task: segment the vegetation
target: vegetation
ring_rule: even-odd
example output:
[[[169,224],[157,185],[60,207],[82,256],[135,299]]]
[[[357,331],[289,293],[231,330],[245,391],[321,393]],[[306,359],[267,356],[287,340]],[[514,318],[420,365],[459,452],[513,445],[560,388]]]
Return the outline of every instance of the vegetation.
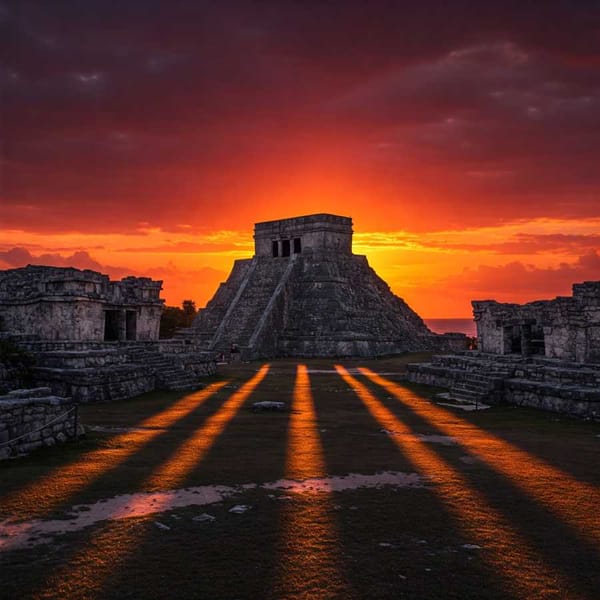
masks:
[[[172,338],[175,333],[178,329],[190,327],[197,313],[195,302],[192,300],[184,300],[181,307],[176,307],[166,306],[161,316],[160,329],[160,338]]]

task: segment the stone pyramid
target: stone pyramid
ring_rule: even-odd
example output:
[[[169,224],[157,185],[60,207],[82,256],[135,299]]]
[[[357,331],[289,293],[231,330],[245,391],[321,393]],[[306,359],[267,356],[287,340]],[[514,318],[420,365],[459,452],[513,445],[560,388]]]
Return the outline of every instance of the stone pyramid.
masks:
[[[204,342],[208,349],[226,352],[234,345],[238,347],[243,358],[250,359],[282,356],[309,357],[374,356],[421,350],[441,350],[444,345],[444,337],[432,333],[417,314],[400,298],[393,294],[388,286],[369,265],[366,257],[352,254],[352,218],[328,214],[317,214],[255,224],[255,255],[252,259],[237,260],[226,282],[221,285],[185,335]]]

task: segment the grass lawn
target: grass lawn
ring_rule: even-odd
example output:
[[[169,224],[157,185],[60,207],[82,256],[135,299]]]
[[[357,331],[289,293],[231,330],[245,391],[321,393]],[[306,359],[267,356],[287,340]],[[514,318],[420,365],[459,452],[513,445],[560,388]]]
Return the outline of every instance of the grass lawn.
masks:
[[[235,364],[222,367],[203,390],[191,393],[154,392],[121,402],[80,406],[81,421],[91,429],[82,439],[0,464],[0,599],[45,598],[171,598],[208,599],[263,598],[437,598],[599,598],[600,583],[600,424],[507,405],[469,413],[435,404],[435,389],[402,382],[405,363],[424,359],[427,355],[409,355],[379,360],[345,361],[317,360]],[[286,402],[286,412],[254,412],[250,405],[263,399]],[[50,523],[65,529],[61,534],[39,533]]]

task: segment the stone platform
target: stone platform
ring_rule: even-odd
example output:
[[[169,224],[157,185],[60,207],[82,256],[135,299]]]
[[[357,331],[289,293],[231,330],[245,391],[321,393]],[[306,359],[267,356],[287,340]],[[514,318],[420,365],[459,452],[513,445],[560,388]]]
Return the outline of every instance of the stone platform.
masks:
[[[587,418],[600,419],[600,365],[585,364],[540,357],[524,357],[520,355],[500,355],[477,352],[467,352],[458,354],[433,356],[430,363],[408,364],[407,378],[413,382],[448,388],[450,392],[449,398],[460,402],[493,404],[506,403],[543,409]]]
[[[120,400],[157,389],[168,390],[193,390],[203,386],[202,378],[216,372],[215,355],[183,340],[168,340],[152,342],[81,342],[20,340],[17,345],[34,356],[35,364],[30,371],[31,385],[49,387],[55,395],[71,397],[76,402]]]

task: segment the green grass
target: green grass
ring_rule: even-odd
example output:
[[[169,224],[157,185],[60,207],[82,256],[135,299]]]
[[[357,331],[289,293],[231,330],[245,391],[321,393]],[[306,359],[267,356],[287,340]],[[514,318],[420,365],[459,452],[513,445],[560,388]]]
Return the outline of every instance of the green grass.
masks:
[[[0,598],[318,598],[521,598],[524,580],[532,598],[595,598],[600,587],[600,549],[580,531],[521,489],[522,465],[515,464],[514,477],[507,477],[482,460],[474,460],[465,446],[416,443],[424,446],[454,472],[459,489],[452,497],[442,494],[443,485],[435,481],[426,487],[413,489],[371,488],[278,500],[283,493],[254,488],[216,505],[182,508],[144,518],[105,522],[55,538],[52,543],[0,554]],[[261,366],[257,363],[237,363],[224,368],[210,382],[226,380],[230,383],[203,404],[157,432],[149,442],[123,460],[124,445],[116,433],[91,432],[78,441],[0,464],[0,518],[68,517],[67,510],[74,504],[94,502],[120,494],[160,489],[160,485],[148,485],[149,476],[175,453]],[[290,413],[253,413],[251,403],[260,400],[292,401],[297,361],[273,360],[270,372],[220,434],[205,455],[187,471],[180,486],[257,483],[275,481],[285,475]],[[385,470],[416,472],[414,458],[400,449],[371,416],[360,399],[336,373],[310,374],[324,464],[328,475],[371,474]],[[454,412],[459,418],[547,463],[577,481],[599,487],[600,424],[532,410],[504,406],[474,413]],[[133,427],[173,405],[183,394],[150,393],[127,401],[81,406],[82,423],[104,427]],[[476,495],[520,536],[523,546],[505,546],[501,557],[492,551],[499,534],[477,515],[465,512],[460,519],[453,508],[460,505],[462,493],[466,501]],[[417,434],[441,433],[435,424],[429,423],[363,377],[358,377],[386,409]],[[425,359],[428,355],[408,355],[369,361],[341,361],[348,368],[363,365],[380,372],[402,372],[408,362]],[[83,461],[95,476],[87,484],[77,471],[64,475],[76,491],[64,493],[66,482],[47,476],[100,451],[104,462]],[[555,579],[537,579],[522,566],[526,559],[555,575]],[[401,383],[428,402],[436,389]],[[334,363],[330,360],[301,361],[313,369],[331,370]],[[240,516],[228,512],[230,507],[243,502],[253,508]],[[217,517],[215,523],[197,522],[192,519],[205,511]],[[464,543],[478,543],[482,549],[463,549]],[[573,514],[574,521],[589,519],[590,514]],[[169,525],[169,530],[158,529],[154,520]],[[108,469],[112,456],[122,461]],[[554,502],[550,480],[547,497]],[[47,506],[48,497],[59,500]],[[600,512],[594,522],[600,528]]]

